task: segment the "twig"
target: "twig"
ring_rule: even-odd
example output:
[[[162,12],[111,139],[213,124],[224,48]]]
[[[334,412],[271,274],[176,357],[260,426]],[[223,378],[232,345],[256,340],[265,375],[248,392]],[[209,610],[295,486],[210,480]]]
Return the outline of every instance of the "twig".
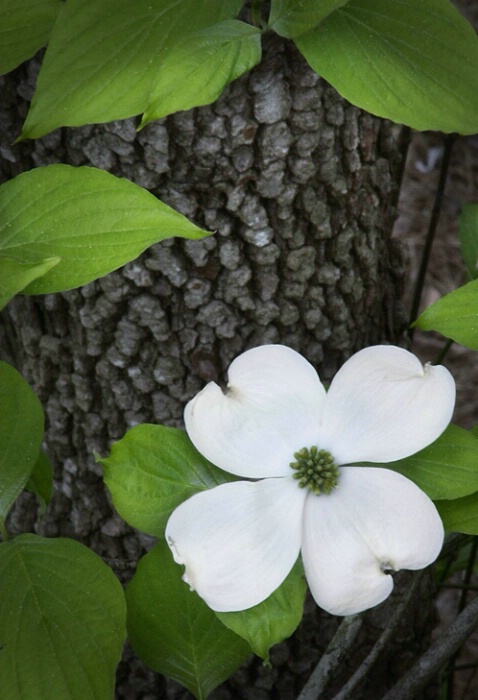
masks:
[[[469,590],[470,583],[474,568],[478,550],[478,538],[474,537],[472,543],[471,549],[466,568],[463,580],[463,584],[458,606],[458,613],[461,613],[465,607]],[[449,673],[447,679],[447,700],[453,700],[456,658],[457,654],[450,657],[448,664]]]
[[[398,604],[393,615],[388,624],[375,644],[367,656],[349,680],[335,696],[332,700],[347,700],[352,692],[365,677],[368,673],[380,654],[386,646],[402,620],[404,612],[413,598],[419,585],[424,572],[422,571],[416,573],[412,582],[406,594]]]
[[[457,617],[446,633],[442,634],[430,647],[411,669],[395,685],[381,700],[412,700],[416,695],[444,665],[447,661],[463,644],[478,625],[478,597],[476,597]]]
[[[456,134],[449,134],[445,137],[444,150],[436,194],[432,210],[423,252],[411,306],[410,319],[409,323],[411,324],[417,319],[426,273],[433,244],[442,203],[451,155],[453,145],[456,139]],[[413,340],[414,328],[410,326],[409,331],[409,337]]]
[[[345,655],[351,648],[362,625],[363,617],[361,614],[354,614],[344,618],[332,640],[320,660],[318,664],[297,699],[298,700],[318,700],[318,699]]]

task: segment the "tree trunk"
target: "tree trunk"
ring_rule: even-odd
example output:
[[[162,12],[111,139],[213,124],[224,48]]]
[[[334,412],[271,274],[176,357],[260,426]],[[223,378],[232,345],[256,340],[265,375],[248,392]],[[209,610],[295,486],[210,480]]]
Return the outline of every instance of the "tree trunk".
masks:
[[[104,557],[137,561],[152,540],[131,532],[113,510],[93,451],[106,455],[112,443],[138,422],[154,422],[181,426],[183,405],[209,380],[222,378],[231,360],[246,348],[267,343],[282,343],[301,351],[328,381],[351,353],[370,344],[399,341],[403,325],[400,297],[402,264],[400,254],[390,237],[404,158],[405,142],[402,128],[371,116],[348,104],[316,76],[289,42],[266,36],[263,62],[249,74],[232,84],[215,104],[157,121],[136,134],[136,118],[99,126],[58,130],[40,140],[14,146],[39,65],[36,60],[1,80],[3,135],[1,173],[4,180],[30,168],[57,162],[96,166],[131,179],[215,234],[202,241],[168,241],[154,246],[126,267],[82,288],[65,293],[13,300],[2,315],[0,342],[3,358],[12,361],[37,391],[47,415],[46,447],[55,466],[56,492],[46,515],[39,519],[33,496],[22,495],[10,519],[11,532],[32,530],[47,536],[69,536],[83,541]],[[272,670],[255,663],[241,671],[212,697],[288,700],[296,695],[338,622],[314,608],[293,640],[274,649]],[[157,677],[130,656],[119,672],[118,698],[150,700],[191,697],[174,683]],[[367,698],[381,697],[369,689]]]

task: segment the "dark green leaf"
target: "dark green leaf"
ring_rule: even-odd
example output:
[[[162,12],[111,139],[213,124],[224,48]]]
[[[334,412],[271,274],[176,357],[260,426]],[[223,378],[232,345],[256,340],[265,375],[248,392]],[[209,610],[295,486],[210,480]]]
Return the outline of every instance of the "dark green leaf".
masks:
[[[0,696],[6,700],[113,700],[116,666],[119,661],[125,637],[125,603],[122,587],[112,572],[97,555],[79,543],[69,539],[47,539],[29,534],[0,544],[0,671],[1,683]]]
[[[259,63],[261,56],[260,30],[248,24],[235,20],[228,20],[194,33],[168,53],[158,70],[148,106],[143,117],[142,126],[151,121],[172,113],[211,103],[217,99],[228,84]]]
[[[133,428],[118,442],[113,445],[110,456],[99,460],[104,466],[106,483],[111,493],[116,510],[126,522],[138,529],[158,537],[164,537],[164,528],[171,513],[182,502],[196,493],[236,479],[212,465],[195,448],[184,431],[159,425],[142,424]]]
[[[40,263],[47,258],[60,258],[58,264],[30,283],[24,291],[29,294],[47,293],[66,290],[83,285],[116,269],[133,259],[153,243],[175,236],[197,239],[208,234],[189,222],[185,217],[169,207],[145,190],[129,181],[91,167],[74,167],[58,164],[31,170],[0,186],[0,254],[24,263]]]
[[[478,490],[478,441],[473,434],[455,425],[450,425],[440,437],[431,445],[412,456],[405,459],[382,465],[399,472],[414,482],[433,499],[455,499],[469,494]]]
[[[478,204],[469,204],[464,206],[461,214],[459,223],[460,229],[460,242],[461,250],[470,278],[475,280],[478,276]]]
[[[0,74],[7,73],[32,56],[42,47],[46,44],[59,11],[62,6],[61,0],[3,0],[0,4]]]
[[[272,0],[269,21],[269,26],[278,34],[287,38],[295,37],[315,27],[331,13],[338,8],[346,4],[349,0]]]
[[[457,532],[474,535],[478,535],[478,492],[455,500],[441,500],[434,502],[437,508],[447,530]]]
[[[0,518],[4,521],[12,505],[25,486],[33,470],[39,455],[43,435],[44,421],[43,410],[39,400],[30,386],[14,368],[5,362],[0,362]]]
[[[270,647],[289,637],[295,630],[302,619],[304,602],[307,587],[301,561],[299,560],[294,567],[282,585],[265,601],[245,611],[216,614],[223,624],[246,640],[250,645],[254,653],[268,661]]]
[[[39,77],[36,91],[22,134],[22,138],[36,138],[60,126],[72,126],[121,119],[142,113],[146,109],[158,69],[170,51],[190,34],[223,20],[235,17],[243,4],[243,0],[135,0],[131,2],[112,0],[68,0],[61,11],[54,29]]]
[[[420,315],[413,325],[422,329],[437,331],[446,337],[452,339],[473,350],[478,350],[478,280],[474,280],[446,295],[430,306]]]
[[[20,292],[34,280],[43,275],[60,262],[60,258],[55,257],[34,263],[18,262],[12,258],[0,258],[0,310],[19,292]]]
[[[478,130],[478,38],[474,30],[448,0],[350,0],[346,5],[333,12],[317,27],[295,39],[297,46],[313,69],[330,83],[350,102],[376,115],[423,130],[430,129],[474,135]]]
[[[151,668],[176,680],[190,690],[198,700],[205,700],[211,691],[234,673],[250,654],[250,648],[246,642],[225,627],[197,594],[191,591],[181,579],[181,567],[175,564],[166,542],[162,542],[141,559],[136,573],[126,591],[128,611],[128,633],[134,650]]]
[[[51,463],[46,454],[41,451],[25,488],[30,491],[36,494],[40,501],[43,513],[51,500],[53,491],[53,476]]]

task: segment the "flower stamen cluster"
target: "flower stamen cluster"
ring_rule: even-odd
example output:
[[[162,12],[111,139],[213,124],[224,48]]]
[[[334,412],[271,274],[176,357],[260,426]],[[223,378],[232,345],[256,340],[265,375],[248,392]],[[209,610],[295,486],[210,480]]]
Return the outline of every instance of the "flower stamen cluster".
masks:
[[[295,471],[293,478],[299,481],[299,487],[311,490],[315,495],[319,495],[323,493],[328,494],[337,487],[339,474],[339,469],[335,462],[334,458],[328,451],[321,449],[320,451],[317,446],[313,446],[309,449],[305,447],[294,453],[296,461],[290,463],[290,467]]]

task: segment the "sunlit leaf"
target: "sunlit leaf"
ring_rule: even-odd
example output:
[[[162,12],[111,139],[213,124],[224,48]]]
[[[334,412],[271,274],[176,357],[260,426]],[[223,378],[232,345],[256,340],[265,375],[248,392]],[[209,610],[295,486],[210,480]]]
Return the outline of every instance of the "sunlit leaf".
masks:
[[[261,57],[260,29],[236,20],[228,20],[194,33],[170,52],[162,63],[157,73],[148,106],[143,117],[142,126],[150,121],[178,111],[211,103],[217,99],[227,85],[257,64]]]
[[[194,494],[235,479],[234,477],[218,469],[205,459],[195,448],[184,431],[159,425],[142,424],[133,428],[118,442],[113,445],[110,456],[99,460],[104,466],[106,483],[111,493],[116,510],[126,522],[138,529],[158,537],[164,537],[164,528],[171,513],[182,502]]]
[[[116,668],[120,658],[125,636],[125,601],[121,585],[107,565],[88,548],[75,541],[67,539],[46,539],[28,533],[0,545],[0,669],[1,685],[0,696],[6,700],[113,700]]]
[[[32,56],[42,47],[46,44],[59,11],[62,6],[61,0],[3,0],[0,4],[0,74],[7,73]]]
[[[346,5],[334,11],[314,29],[296,38],[295,43],[313,69],[335,87],[341,95],[354,104],[376,115],[423,130],[430,129],[474,135],[478,130],[478,38],[475,31],[448,0],[350,0]]]
[[[243,5],[242,0],[135,0],[131,2],[112,0],[69,0],[64,5],[53,31],[38,80],[37,87],[21,138],[36,138],[60,126],[75,126],[121,119],[142,113],[146,109],[158,69],[172,48],[192,33],[226,19],[233,19]]]
[[[28,171],[0,186],[0,255],[28,264],[54,258],[60,258],[59,262],[41,276],[29,283],[23,292],[33,294],[61,291],[83,285],[116,269],[133,259],[154,243],[175,236],[197,239],[208,234],[189,222],[185,217],[163,203],[147,191],[131,182],[95,168],[85,167],[75,168],[67,165],[57,164]]]
[[[430,306],[422,313],[413,325],[424,330],[431,330],[439,332],[446,337],[474,350],[478,350],[478,280],[474,280],[446,295]]]
[[[20,292],[34,280],[43,275],[60,262],[60,258],[56,257],[46,259],[35,263],[19,262],[12,258],[4,257],[0,259],[0,310],[19,292]]]
[[[134,650],[151,668],[178,681],[192,692],[198,700],[205,700],[211,691],[234,673],[250,654],[250,647],[244,640],[225,627],[197,594],[191,591],[181,578],[181,568],[174,561],[166,542],[162,542],[140,560],[138,568],[126,592],[128,611],[128,634]]]

